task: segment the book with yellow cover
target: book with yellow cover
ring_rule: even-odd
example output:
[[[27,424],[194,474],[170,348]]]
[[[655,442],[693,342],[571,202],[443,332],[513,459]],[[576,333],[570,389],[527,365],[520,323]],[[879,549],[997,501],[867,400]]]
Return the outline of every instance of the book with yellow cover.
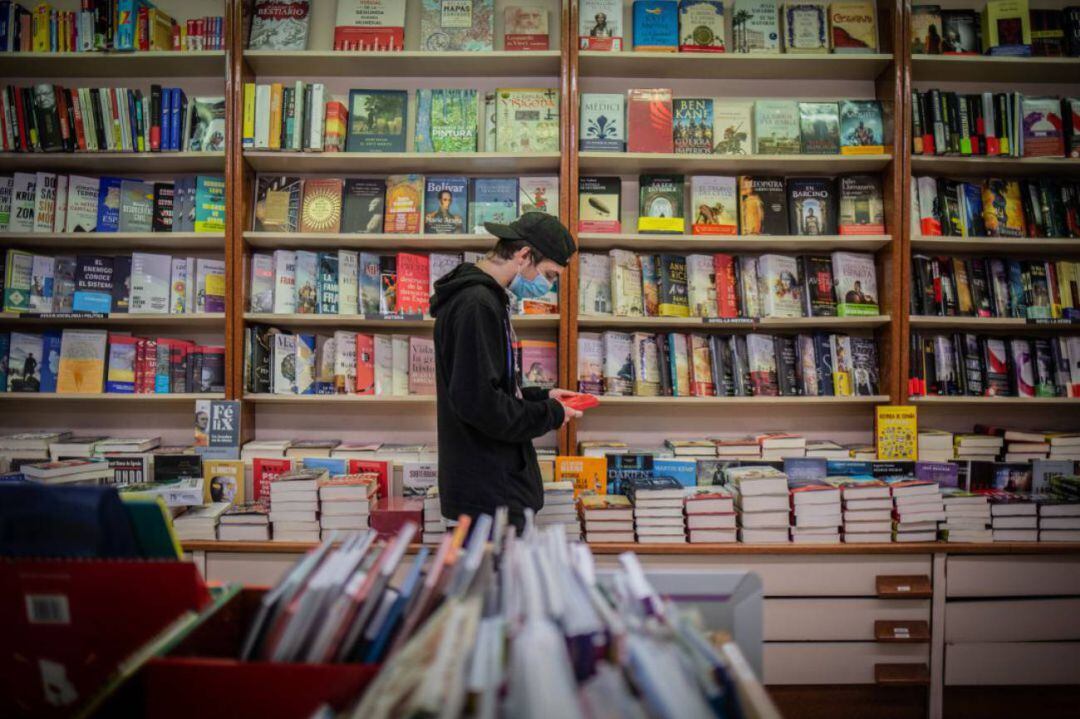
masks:
[[[917,460],[917,439],[918,435],[917,418],[917,408],[913,406],[901,406],[884,405],[875,407],[875,441],[878,460]]]
[[[87,330],[65,329],[62,336],[61,349],[56,391],[59,394],[95,394],[103,392],[107,335],[106,330]]]
[[[283,92],[284,88],[282,83],[271,83],[269,126],[269,150],[277,150],[281,149],[281,132],[283,101]]]
[[[555,461],[555,481],[568,481],[573,483],[575,497],[586,491],[591,491],[603,496],[607,493],[607,468],[606,457],[558,456]]]
[[[204,460],[203,464],[204,476],[203,488],[204,492],[204,503],[223,502],[229,502],[235,504],[244,502],[244,490],[245,468],[243,461],[235,460]]]
[[[245,83],[243,91],[243,122],[242,149],[254,149],[256,101],[256,88],[255,83]]]

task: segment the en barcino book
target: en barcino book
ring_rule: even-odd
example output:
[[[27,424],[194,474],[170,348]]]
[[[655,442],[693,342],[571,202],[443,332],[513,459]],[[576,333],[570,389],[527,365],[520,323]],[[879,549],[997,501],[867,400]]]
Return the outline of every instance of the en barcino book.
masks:
[[[837,102],[799,102],[801,144],[802,154],[838,154],[840,147],[840,126]]]
[[[736,178],[719,176],[693,176],[691,180],[691,212],[693,216],[691,231],[693,235],[738,235],[738,201],[736,183]]]
[[[840,102],[841,144],[840,154],[848,155],[871,154],[883,154],[885,149],[881,102],[874,100],[845,100]]]
[[[462,234],[466,232],[466,224],[468,216],[469,179],[460,175],[450,177],[428,177],[425,182],[424,213],[424,232],[438,234]]]
[[[625,95],[618,93],[583,93],[581,97],[580,120],[580,149],[584,151],[603,151],[622,152],[626,150]]]
[[[803,236],[838,235],[837,224],[835,187],[833,178],[790,178],[788,182],[788,203],[790,214],[789,225],[793,234]]]
[[[507,153],[556,153],[560,151],[559,95],[557,90],[542,88],[501,88],[496,91],[496,144],[495,151]]]
[[[638,231],[644,233],[665,233],[682,234],[685,230],[684,191],[684,178],[679,175],[642,175],[640,183],[640,196],[638,226]]]
[[[876,5],[869,0],[856,0],[845,2],[833,2],[829,7],[830,17],[831,43],[832,51],[839,54],[848,53],[876,53],[878,48],[876,13]]]
[[[837,251],[832,253],[834,282],[836,290],[838,317],[879,315],[879,304],[874,257],[870,254]]]
[[[351,152],[406,152],[406,134],[407,92],[402,90],[354,90],[349,91],[348,136],[346,140],[346,151]]]
[[[421,46],[423,50],[435,52],[457,51],[482,52],[493,50],[495,0],[423,0],[421,15]]]
[[[713,99],[709,98],[675,98],[673,102],[673,141],[675,154],[712,154],[714,143]]]
[[[853,175],[840,177],[839,235],[879,235],[885,233],[884,212],[880,177],[874,175]]]
[[[801,150],[800,119],[798,105],[795,101],[777,100],[760,100],[754,103],[754,145],[756,154],[799,154]]]
[[[740,234],[749,236],[766,235],[789,235],[787,194],[784,177],[740,176],[739,181],[740,223]]]
[[[623,50],[623,0],[580,0],[579,5],[579,24],[578,31],[580,50],[619,51]]]
[[[736,52],[745,53],[779,53],[781,48],[779,17],[779,10],[776,0],[735,0],[732,18],[733,42]]]
[[[722,0],[681,0],[679,4],[679,52],[708,52],[717,53],[726,51],[726,40],[724,6]]]
[[[617,177],[594,177],[584,176],[579,179],[579,232],[618,233],[621,228],[621,179]]]

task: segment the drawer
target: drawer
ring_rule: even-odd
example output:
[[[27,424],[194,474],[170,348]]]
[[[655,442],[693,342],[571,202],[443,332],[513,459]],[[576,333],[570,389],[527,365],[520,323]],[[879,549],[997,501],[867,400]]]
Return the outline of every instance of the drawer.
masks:
[[[1080,642],[1024,642],[1016,643],[983,642],[947,644],[945,651],[945,685],[1049,685],[1080,684]]]
[[[875,621],[930,621],[930,600],[882,600],[866,598],[834,599],[793,599],[771,598],[764,601],[764,638],[768,641],[875,641]]]
[[[755,572],[761,578],[765,596],[792,597],[877,596],[876,579],[879,575],[932,575],[931,555],[809,555],[793,556],[761,555],[714,555],[710,556],[673,554],[659,556],[639,555],[642,565],[647,569],[654,567],[670,571],[745,570]],[[618,557],[610,556],[597,556],[597,567],[616,566]]]
[[[945,630],[946,641],[951,643],[970,642],[1007,642],[1080,640],[1080,599],[1020,599],[993,601],[951,601],[946,604]]]
[[[927,664],[929,660],[929,646],[925,644],[888,644],[864,642],[765,642],[764,647],[764,682],[769,685],[818,684],[875,684],[875,664]]]
[[[1080,595],[1080,557],[1068,556],[1044,556],[1029,555],[1008,557],[994,556],[950,556],[947,560],[947,597],[1047,596],[1062,595]]]

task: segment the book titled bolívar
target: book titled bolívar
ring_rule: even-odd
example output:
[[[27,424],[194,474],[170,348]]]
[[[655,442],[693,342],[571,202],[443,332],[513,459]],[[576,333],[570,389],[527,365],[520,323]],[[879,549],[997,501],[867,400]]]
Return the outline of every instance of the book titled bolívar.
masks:
[[[713,150],[714,136],[713,99],[709,98],[681,98],[673,100],[673,141],[675,154],[711,154]]]
[[[879,235],[885,232],[881,182],[877,175],[852,175],[840,177],[839,235]]]
[[[877,38],[876,5],[869,0],[857,0],[842,2],[834,2],[829,6],[831,35],[833,52],[841,54],[846,53],[876,53],[878,48]]]
[[[795,101],[777,100],[760,100],[754,103],[754,145],[756,154],[797,154],[801,152],[800,118],[798,105]]]
[[[310,16],[310,0],[256,0],[252,18],[248,49],[257,50],[306,50]]]
[[[460,175],[450,177],[428,177],[425,184],[424,213],[424,232],[438,234],[464,234],[468,214],[469,179]]]
[[[421,48],[426,51],[440,52],[453,51],[482,52],[493,50],[494,23],[494,0],[423,0],[421,19]]]
[[[405,124],[407,103],[407,91],[391,90],[354,90],[349,91],[348,135],[345,148],[349,152],[406,152]]]
[[[633,152],[660,153],[674,153],[672,91],[668,89],[631,89],[628,93],[627,122],[628,126],[628,151]]]
[[[740,176],[739,181],[740,221],[740,231],[742,235],[752,236],[759,235],[789,235],[787,193],[784,178],[780,177],[748,176]]]
[[[788,180],[789,210],[790,214],[789,225],[793,234],[802,236],[837,235],[836,201],[834,182],[831,178],[791,178]]]
[[[623,47],[623,0],[579,0],[579,48],[583,50],[606,51],[621,51]]]
[[[738,216],[736,178],[719,176],[693,176],[691,180],[691,211],[693,215],[691,230],[693,235],[738,235]]]
[[[495,151],[507,153],[559,153],[559,97],[556,89],[532,88],[507,88],[496,90],[496,144]]]
[[[726,52],[724,8],[722,0],[679,0],[679,27],[680,35],[679,52]]]
[[[338,0],[334,36],[334,49],[349,51],[400,51],[404,49],[404,30],[406,11],[406,3],[395,0]]]
[[[745,53],[780,53],[780,43],[779,12],[776,0],[735,0],[732,18],[733,42],[736,52]]]
[[[832,253],[834,279],[836,291],[838,317],[879,315],[878,297],[876,281],[876,270],[873,255],[867,254],[837,251]]]
[[[633,47],[634,51],[678,52],[679,38],[678,4],[675,0],[636,0],[632,5],[633,28]]]
[[[421,231],[424,190],[424,181],[421,175],[390,175],[386,181],[386,213],[384,225],[386,233],[416,234]]]
[[[608,233],[618,233],[621,229],[621,179],[617,177],[594,177],[584,176],[579,179],[579,232]]]
[[[638,231],[645,233],[665,233],[682,234],[685,230],[684,193],[684,180],[682,176],[674,175],[642,175],[640,185],[640,202],[639,206]]]
[[[548,10],[546,6],[538,5],[508,6],[504,12],[504,50],[509,51],[543,51],[549,49],[549,43]]]
[[[622,152],[626,150],[625,95],[617,93],[583,93],[581,97],[580,122],[580,149],[584,151],[605,151]]]
[[[881,103],[875,100],[845,100],[840,103],[841,144],[840,152],[844,155],[881,154],[885,152],[882,113]]]

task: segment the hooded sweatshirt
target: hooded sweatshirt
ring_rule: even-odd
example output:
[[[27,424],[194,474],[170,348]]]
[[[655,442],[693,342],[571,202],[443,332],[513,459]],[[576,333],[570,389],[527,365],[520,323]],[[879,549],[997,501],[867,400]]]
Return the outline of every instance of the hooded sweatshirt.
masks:
[[[542,480],[531,440],[560,427],[564,417],[562,405],[541,388],[520,388],[516,378],[513,328],[510,321],[508,292],[492,277],[470,263],[463,263],[436,282],[429,313],[435,317],[434,338],[436,359],[439,489],[443,516],[454,520],[460,515],[492,514],[499,505],[508,507],[510,522],[519,528],[524,522],[524,508],[539,510],[543,505]]]

